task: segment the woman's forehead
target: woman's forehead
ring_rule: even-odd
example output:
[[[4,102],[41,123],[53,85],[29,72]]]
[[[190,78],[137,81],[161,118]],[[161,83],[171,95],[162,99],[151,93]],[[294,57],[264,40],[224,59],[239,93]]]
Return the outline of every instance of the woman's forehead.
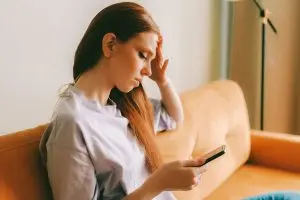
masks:
[[[132,37],[132,42],[138,45],[140,45],[144,47],[150,48],[154,51],[155,50],[158,43],[158,40],[159,38],[157,34],[152,32],[142,32],[144,33],[140,33],[133,38]]]

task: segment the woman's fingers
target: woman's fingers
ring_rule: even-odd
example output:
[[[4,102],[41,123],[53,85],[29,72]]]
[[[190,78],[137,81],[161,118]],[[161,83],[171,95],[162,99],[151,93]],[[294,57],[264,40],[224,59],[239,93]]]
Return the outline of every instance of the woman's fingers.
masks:
[[[205,166],[201,167],[196,167],[193,169],[194,171],[195,176],[199,176],[203,173],[207,171],[207,167]]]
[[[162,43],[159,42],[157,48],[157,58],[160,62],[161,61],[163,57],[162,48]]]
[[[195,167],[199,166],[200,163],[196,160],[192,159],[187,159],[189,160],[183,160],[179,162],[181,162],[181,166],[186,167]]]
[[[161,69],[163,73],[165,73],[168,66],[169,60],[170,59],[166,59],[164,62],[164,63]]]
[[[160,43],[161,42],[162,44],[163,40],[163,36],[160,34],[158,38],[158,42]]]
[[[182,187],[181,190],[186,191],[187,190],[191,190],[198,186],[200,183],[200,176],[198,176],[194,178],[194,183],[190,185]]]

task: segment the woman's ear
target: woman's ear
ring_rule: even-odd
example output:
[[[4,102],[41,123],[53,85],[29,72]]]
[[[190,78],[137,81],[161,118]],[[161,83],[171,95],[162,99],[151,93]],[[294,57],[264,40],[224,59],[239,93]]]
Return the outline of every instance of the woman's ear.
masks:
[[[105,34],[102,40],[102,47],[103,55],[108,58],[111,57],[112,54],[115,48],[116,42],[117,44],[117,39],[115,35],[116,34],[110,33],[106,33],[108,34]]]

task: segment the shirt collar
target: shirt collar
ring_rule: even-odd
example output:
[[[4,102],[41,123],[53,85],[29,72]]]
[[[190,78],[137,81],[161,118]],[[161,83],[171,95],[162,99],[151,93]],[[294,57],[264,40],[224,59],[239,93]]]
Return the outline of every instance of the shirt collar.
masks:
[[[74,83],[70,83],[62,86],[59,91],[59,96],[62,97],[70,97],[74,95],[75,94],[81,101],[83,103],[88,107],[97,111],[108,113],[116,115],[121,116],[121,114],[117,107],[116,103],[111,99],[109,98],[108,100],[110,104],[102,105],[101,105],[99,101],[91,99],[88,99],[81,90],[74,85]]]

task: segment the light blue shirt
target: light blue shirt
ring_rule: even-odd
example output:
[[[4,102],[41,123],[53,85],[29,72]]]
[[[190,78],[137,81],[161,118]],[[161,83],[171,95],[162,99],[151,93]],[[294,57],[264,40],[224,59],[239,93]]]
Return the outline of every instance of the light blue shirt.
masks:
[[[146,180],[149,175],[145,162],[145,155],[144,150],[139,144],[128,127],[128,120],[122,116],[120,111],[115,104],[102,106],[96,101],[88,100],[79,89],[70,84],[67,89],[63,92],[59,101],[55,109],[50,123],[42,137],[40,145],[40,151],[44,162],[47,168],[48,175],[54,199],[57,200],[118,200],[137,189]],[[159,100],[150,99],[154,107],[155,121],[155,131],[175,129],[176,125],[175,121],[169,116]],[[166,191],[153,198],[156,200],[172,200],[176,199],[171,192]]]

